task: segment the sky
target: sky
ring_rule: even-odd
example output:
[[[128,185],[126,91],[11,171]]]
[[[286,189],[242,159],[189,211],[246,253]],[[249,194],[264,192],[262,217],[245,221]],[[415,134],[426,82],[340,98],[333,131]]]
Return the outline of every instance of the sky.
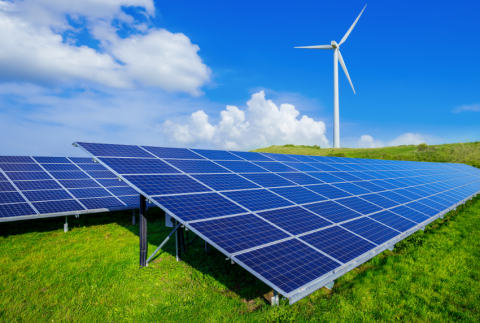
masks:
[[[316,145],[324,148],[333,146],[333,50],[294,49],[295,46],[324,45],[334,40],[338,43],[367,3],[360,1],[217,1],[87,0],[72,2],[57,0],[0,0],[0,155],[28,155],[83,156],[82,152],[71,145],[73,141],[237,150],[247,150],[273,145],[293,144]],[[369,1],[363,14],[345,43],[341,45],[341,52],[356,91],[355,95],[339,65],[339,76],[341,146],[362,148],[421,143],[437,144],[480,140],[480,46],[479,1]]]

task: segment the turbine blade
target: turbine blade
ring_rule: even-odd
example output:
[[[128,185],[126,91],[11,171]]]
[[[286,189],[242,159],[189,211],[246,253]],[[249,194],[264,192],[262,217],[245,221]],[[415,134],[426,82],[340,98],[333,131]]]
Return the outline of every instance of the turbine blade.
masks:
[[[330,45],[319,45],[315,46],[310,46],[296,47],[293,48],[300,48],[317,49],[332,49],[334,48]]]
[[[338,57],[341,65],[349,81],[351,86],[354,93],[355,95],[356,93],[351,80],[342,56],[339,50],[338,51]]]
[[[340,45],[345,42],[351,32],[359,19],[365,9],[367,5],[365,5],[365,6],[359,15],[350,28],[347,32],[342,39],[339,44]]]

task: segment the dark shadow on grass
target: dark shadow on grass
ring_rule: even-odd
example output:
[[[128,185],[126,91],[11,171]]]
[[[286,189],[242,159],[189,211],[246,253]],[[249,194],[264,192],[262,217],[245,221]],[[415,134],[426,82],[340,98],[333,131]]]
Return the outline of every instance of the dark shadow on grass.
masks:
[[[228,297],[234,297],[235,295],[248,301],[259,297],[263,299],[263,295],[271,291],[270,287],[262,282],[238,265],[232,265],[230,261],[226,261],[224,255],[213,247],[208,255],[204,250],[204,241],[199,237],[196,242],[188,247],[188,253],[182,255],[182,262],[200,272],[215,279],[228,288],[228,292],[218,291]],[[73,216],[68,216],[69,231],[76,228],[86,228],[115,223],[125,228],[137,236],[139,235],[139,226],[138,209],[135,209],[136,224],[132,226],[132,210],[117,211],[91,214],[82,214],[78,219]],[[0,237],[6,237],[31,233],[43,233],[62,230],[66,219],[63,215],[59,217],[34,219],[0,223]],[[147,240],[150,245],[159,246],[173,229],[165,226],[165,213],[157,207],[149,207],[147,213]],[[153,265],[161,253],[167,253],[175,258],[175,239],[171,238],[152,260]],[[154,251],[156,247],[148,249],[148,258]],[[195,236],[194,232],[189,232],[190,242]],[[154,265],[147,268],[138,270],[150,270]]]

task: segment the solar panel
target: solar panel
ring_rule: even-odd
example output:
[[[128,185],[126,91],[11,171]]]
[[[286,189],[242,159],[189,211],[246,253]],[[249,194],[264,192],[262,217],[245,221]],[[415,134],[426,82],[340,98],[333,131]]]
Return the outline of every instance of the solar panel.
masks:
[[[138,207],[139,200],[138,193],[124,182],[118,180],[116,176],[104,166],[94,162],[92,158],[73,157],[9,156],[0,156],[0,221],[13,221],[21,219],[25,219],[87,213],[102,212],[109,210],[129,209]],[[155,159],[151,160],[157,163],[164,163]],[[135,166],[135,160],[130,159]],[[95,176],[90,175],[91,171]]]
[[[136,191],[143,195],[254,275],[294,302],[383,251],[480,191],[480,170],[461,165],[294,155],[242,152],[183,149],[139,146],[75,143]],[[178,172],[170,172],[170,167],[157,168],[152,172],[142,166],[154,164],[170,166]],[[109,193],[124,191],[118,188]]]

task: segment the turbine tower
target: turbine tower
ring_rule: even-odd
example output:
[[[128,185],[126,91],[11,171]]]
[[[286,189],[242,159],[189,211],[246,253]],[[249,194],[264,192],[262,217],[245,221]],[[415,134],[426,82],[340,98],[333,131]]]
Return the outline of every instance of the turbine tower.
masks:
[[[331,41],[331,45],[320,45],[314,46],[294,47],[296,48],[319,49],[334,49],[334,128],[334,148],[340,148],[340,140],[339,117],[339,102],[338,79],[338,61],[339,61],[348,79],[354,93],[356,94],[351,80],[345,64],[341,54],[339,48],[346,40],[355,26],[366,7],[366,4],[365,6],[359,15],[350,28],[338,44],[334,41]]]

